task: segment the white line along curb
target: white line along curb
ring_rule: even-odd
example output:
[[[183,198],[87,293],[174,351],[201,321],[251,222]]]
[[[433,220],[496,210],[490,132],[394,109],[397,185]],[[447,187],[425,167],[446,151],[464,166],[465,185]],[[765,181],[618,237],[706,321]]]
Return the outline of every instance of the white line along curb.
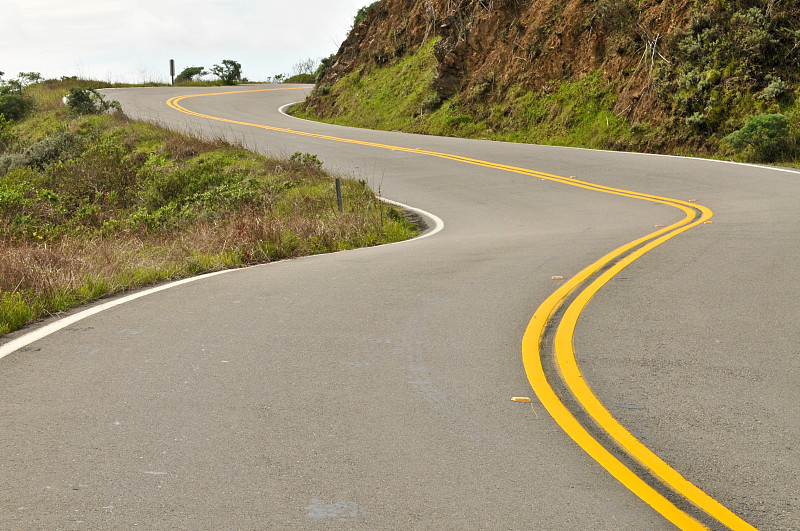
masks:
[[[66,327],[86,318],[101,312],[145,296],[181,285],[230,272],[236,269],[232,269],[210,273],[173,282],[142,291],[102,304],[63,318],[33,331],[0,346],[0,359],[15,351]]]
[[[101,304],[68,316],[30,332],[4,344],[0,345],[0,359],[30,344],[86,318],[101,312],[146,296],[175,287],[219,275],[248,268],[237,268],[209,273],[172,282],[163,285],[148,289]],[[440,218],[426,211],[386,199],[380,199],[387,203],[416,212],[434,224],[432,228],[416,238],[394,243],[399,244],[423,239],[439,232],[444,228],[444,223]]]

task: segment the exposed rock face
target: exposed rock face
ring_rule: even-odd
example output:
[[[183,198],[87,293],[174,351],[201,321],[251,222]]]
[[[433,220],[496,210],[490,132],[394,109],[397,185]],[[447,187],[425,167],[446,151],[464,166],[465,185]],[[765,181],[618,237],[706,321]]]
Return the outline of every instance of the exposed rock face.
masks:
[[[617,110],[635,120],[637,115],[658,112],[658,103],[649,88],[652,78],[652,66],[666,35],[687,23],[690,0],[667,1],[647,0],[637,4],[629,0],[382,0],[371,8],[365,21],[355,28],[343,44],[323,82],[332,83],[342,75],[372,63],[379,64],[414,51],[430,38],[440,37],[434,52],[440,66],[432,87],[442,100],[459,92],[489,85],[482,93],[490,101],[511,84],[520,84],[528,90],[540,90],[549,80],[574,79],[587,72],[599,70],[622,86]]]

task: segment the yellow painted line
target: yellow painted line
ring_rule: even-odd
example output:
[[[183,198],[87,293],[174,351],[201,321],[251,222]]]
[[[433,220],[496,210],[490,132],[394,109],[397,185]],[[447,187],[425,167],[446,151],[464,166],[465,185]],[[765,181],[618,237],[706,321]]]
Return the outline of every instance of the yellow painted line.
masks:
[[[435,157],[539,178],[585,189],[664,204],[683,210],[686,215],[682,220],[612,251],[560,286],[535,312],[526,330],[522,343],[523,362],[530,382],[539,399],[566,433],[619,481],[680,529],[705,529],[703,525],[677,507],[623,464],[589,434],[559,399],[548,382],[543,370],[539,345],[547,323],[566,297],[580,285],[602,268],[636,247],[641,246],[601,275],[573,301],[556,333],[557,363],[562,374],[569,375],[567,384],[590,415],[617,441],[620,446],[679,494],[713,517],[733,529],[749,529],[753,528],[685,479],[646,448],[619,424],[593,395],[580,374],[572,349],[572,339],[577,318],[592,296],[619,271],[649,251],[677,235],[709,219],[714,214],[704,206],[685,201],[614,188],[528,169],[450,154],[363,141],[227,119],[191,111],[180,105],[181,101],[190,98],[280,90],[297,90],[291,87],[177,96],[168,100],[167,105],[178,111],[201,118],[302,136]],[[701,210],[701,217],[695,221],[695,209]]]
[[[683,494],[688,500],[731,529],[756,529],[683,477],[640,442],[617,421],[595,396],[584,379],[578,367],[573,347],[573,337],[578,318],[590,299],[610,280],[631,263],[649,251],[675,236],[703,222],[711,216],[711,211],[704,207],[699,207],[705,211],[700,219],[677,229],[643,246],[622,259],[598,277],[576,297],[567,309],[561,320],[555,336],[555,348],[557,364],[566,384],[590,416],[632,456],[674,490]]]

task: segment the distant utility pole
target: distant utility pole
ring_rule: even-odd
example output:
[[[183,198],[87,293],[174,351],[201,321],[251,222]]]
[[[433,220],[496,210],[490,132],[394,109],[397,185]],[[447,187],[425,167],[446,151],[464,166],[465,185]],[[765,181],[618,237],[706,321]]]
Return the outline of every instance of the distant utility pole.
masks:
[[[171,82],[174,87],[175,69],[175,63],[174,59],[170,59],[170,73],[172,82]]]

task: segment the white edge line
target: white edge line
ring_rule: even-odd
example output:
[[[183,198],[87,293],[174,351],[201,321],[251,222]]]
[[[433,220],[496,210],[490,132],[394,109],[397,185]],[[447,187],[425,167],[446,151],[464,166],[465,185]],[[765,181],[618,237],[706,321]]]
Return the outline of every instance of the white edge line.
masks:
[[[444,223],[440,218],[429,212],[394,201],[380,197],[382,201],[395,206],[413,211],[433,222],[434,227],[430,228],[416,238],[395,243],[390,245],[400,244],[428,237],[440,232],[444,227]],[[289,118],[300,121],[312,123],[319,123],[308,120],[298,118],[287,113],[286,109],[296,104],[301,103],[305,100],[301,100],[289,103],[282,106],[278,109],[281,114]]]
[[[185,284],[237,270],[231,269],[204,274],[176,281],[141,291],[104,303],[100,304],[74,314],[65,317],[35,330],[0,346],[0,359],[17,350],[81,320],[101,312],[148,295]]]
[[[0,346],[0,359],[16,351],[75,323],[98,313],[149,295],[182,285],[216,276],[222,274],[249,268],[235,268],[201,275],[172,282],[103,303],[60,319],[1,345]],[[444,222],[437,216],[429,212],[394,201],[383,198],[380,198],[383,202],[416,212],[427,221],[432,222],[434,226],[429,228],[416,238],[395,243],[390,245],[401,244],[419,240],[432,236],[444,229]],[[285,105],[279,109],[281,113],[291,117],[285,113],[284,109],[299,102],[295,102]],[[259,264],[251,267],[263,266],[268,264]]]
[[[444,222],[437,216],[429,212],[395,201],[384,198],[380,198],[383,202],[405,209],[415,212],[428,221],[433,222],[434,227],[428,227],[425,231],[415,238],[414,238],[397,242],[389,245],[397,245],[419,240],[432,236],[444,229]]]
[[[74,314],[64,317],[21,336],[1,345],[0,346],[0,359],[14,352],[86,318],[115,307],[152,294],[193,282],[202,280],[218,275],[270,264],[258,264],[249,267],[229,269],[200,275],[183,279],[140,291],[105,303],[100,304]],[[443,221],[438,217],[426,211],[383,198],[382,201],[417,213],[428,221],[433,222],[433,227],[426,230],[418,237],[390,244],[395,245],[423,239],[440,232],[444,227]],[[326,253],[314,256],[320,257],[335,253]],[[365,249],[361,248],[342,252],[347,252]],[[371,248],[379,248],[385,246],[376,246]],[[306,256],[305,259],[313,256]]]

